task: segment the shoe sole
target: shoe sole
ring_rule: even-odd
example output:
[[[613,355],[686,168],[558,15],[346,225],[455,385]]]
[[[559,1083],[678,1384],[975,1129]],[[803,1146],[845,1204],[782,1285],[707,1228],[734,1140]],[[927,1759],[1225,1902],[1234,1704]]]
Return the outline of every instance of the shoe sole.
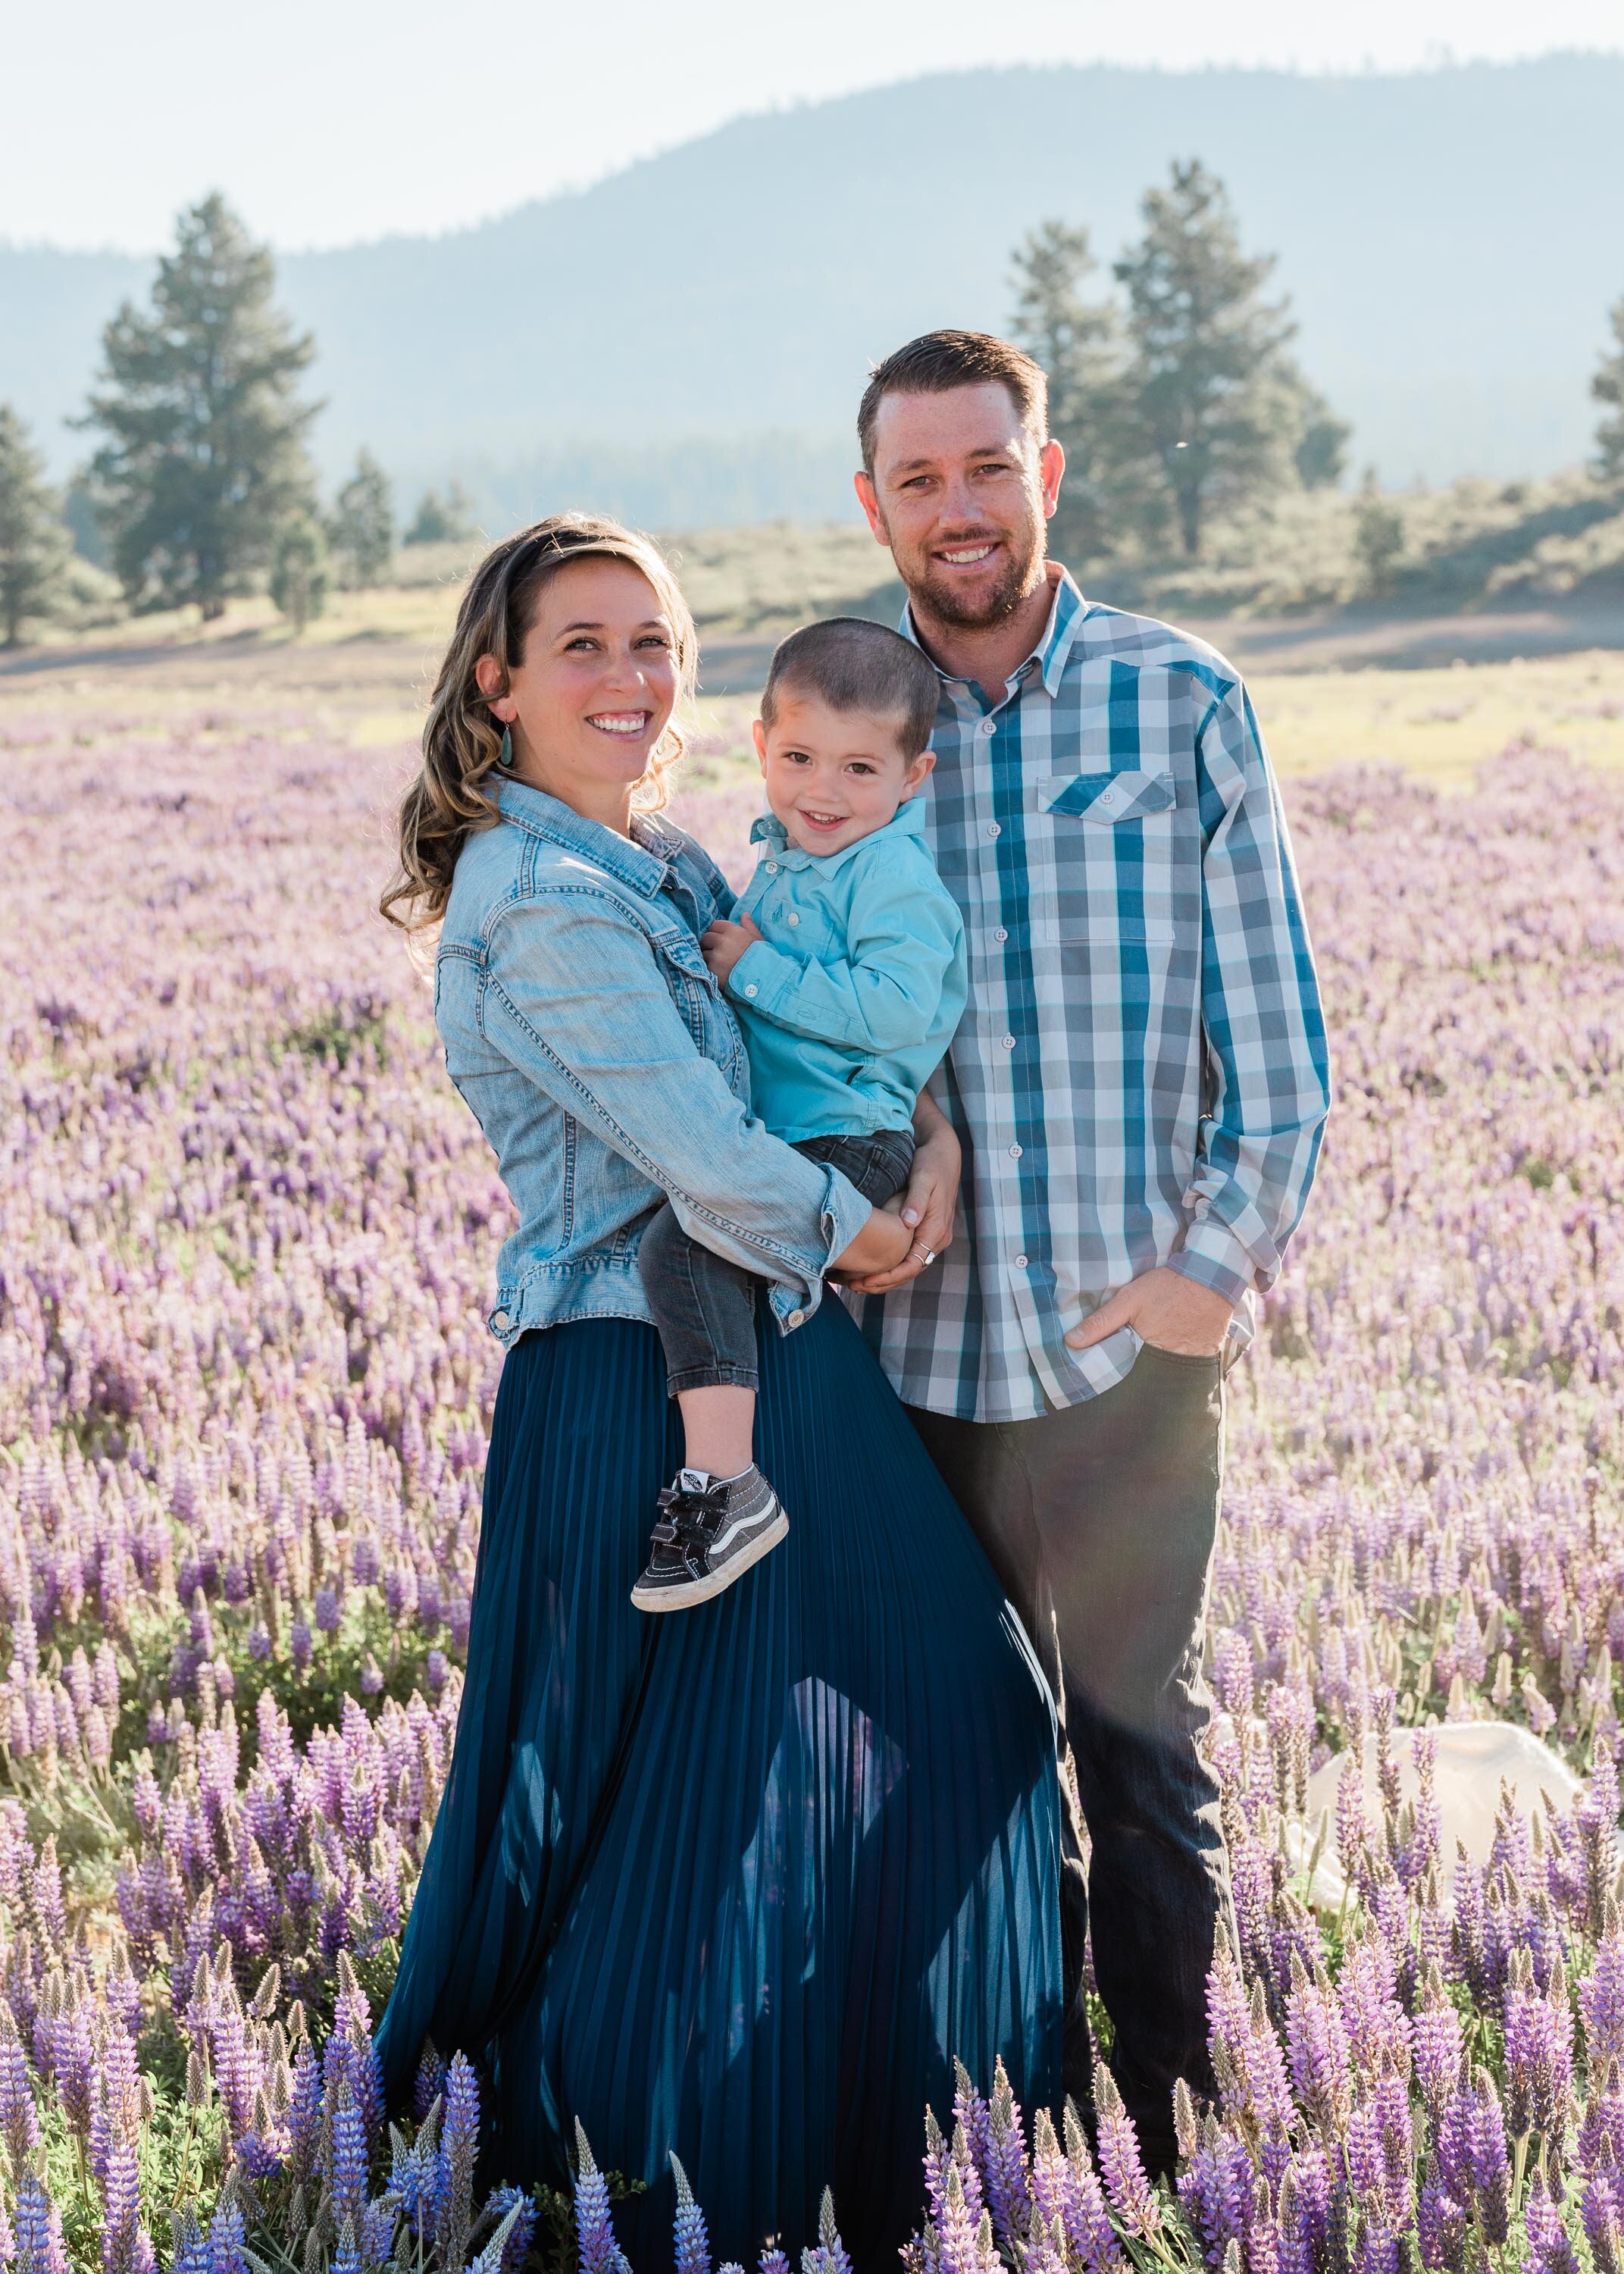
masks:
[[[720,1594],[787,1536],[789,1529],[788,1517],[781,1512],[778,1518],[721,1569],[700,1578],[646,1593],[638,1586],[634,1587],[630,1599],[635,1608],[654,1614],[695,1606]]]

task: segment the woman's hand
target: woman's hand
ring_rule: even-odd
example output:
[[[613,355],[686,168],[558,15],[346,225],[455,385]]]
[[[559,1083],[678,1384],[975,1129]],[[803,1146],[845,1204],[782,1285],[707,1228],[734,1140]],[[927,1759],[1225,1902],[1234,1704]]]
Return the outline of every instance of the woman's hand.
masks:
[[[900,1221],[912,1235],[907,1251],[892,1268],[847,1279],[855,1291],[879,1294],[906,1284],[932,1264],[955,1237],[957,1201],[962,1170],[962,1149],[954,1130],[927,1093],[921,1091],[914,1121],[918,1147],[906,1191],[879,1214],[899,1209]]]
[[[761,940],[763,936],[747,912],[737,922],[718,919],[711,923],[702,936],[701,947],[709,968],[718,982],[725,982],[748,946]]]

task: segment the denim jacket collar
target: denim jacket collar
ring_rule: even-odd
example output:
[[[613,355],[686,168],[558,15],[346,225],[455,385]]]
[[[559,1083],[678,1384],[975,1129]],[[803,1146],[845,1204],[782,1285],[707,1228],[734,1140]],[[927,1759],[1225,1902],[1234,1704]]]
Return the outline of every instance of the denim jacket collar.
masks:
[[[814,868],[823,876],[837,871],[853,855],[878,840],[892,840],[911,837],[922,839],[926,831],[922,794],[919,792],[901,803],[888,823],[833,854],[816,855],[788,842],[785,825],[770,810],[756,820],[751,828],[751,842],[763,844],[786,870]]]
[[[506,819],[601,867],[643,897],[652,899],[662,887],[679,842],[651,816],[634,813],[631,822],[640,841],[631,842],[614,831],[582,816],[558,799],[523,782],[506,779],[496,786],[496,800]]]

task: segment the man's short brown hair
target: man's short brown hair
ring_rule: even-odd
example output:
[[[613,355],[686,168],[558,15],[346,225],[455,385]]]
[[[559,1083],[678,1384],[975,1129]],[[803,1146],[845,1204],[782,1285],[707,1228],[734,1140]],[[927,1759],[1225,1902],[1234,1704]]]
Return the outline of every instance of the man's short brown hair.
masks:
[[[958,329],[940,329],[919,336],[891,354],[876,368],[861,397],[857,425],[864,467],[872,478],[875,461],[875,434],[880,404],[891,393],[942,394],[961,388],[995,383],[1004,385],[1035,444],[1041,448],[1048,441],[1048,385],[1045,373],[1034,359],[1011,343],[995,335]]]
[[[928,748],[940,698],[940,682],[936,670],[919,647],[890,629],[868,619],[838,617],[813,623],[787,636],[774,651],[761,702],[762,724],[771,733],[781,696],[795,692],[812,695],[838,712],[856,713],[895,722],[899,747],[910,762]]]

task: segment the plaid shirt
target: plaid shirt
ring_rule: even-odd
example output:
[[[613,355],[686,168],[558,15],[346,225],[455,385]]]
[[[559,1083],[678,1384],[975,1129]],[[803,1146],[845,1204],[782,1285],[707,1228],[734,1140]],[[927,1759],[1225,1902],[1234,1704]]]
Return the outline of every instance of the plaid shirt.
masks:
[[[928,804],[930,848],[966,921],[970,1005],[931,1089],[966,1143],[965,1226],[941,1265],[900,1291],[861,1304],[864,1330],[900,1397],[923,1408],[989,1422],[1035,1416],[1095,1396],[1127,1374],[1141,1341],[1125,1327],[1086,1352],[1068,1352],[1063,1336],[1132,1278],[1164,1263],[1233,1299],[1239,1342],[1251,1339],[1252,1291],[1271,1284],[1309,1193],[1329,1099],[1324,1025],[1283,814],[1249,698],[1236,671],[1208,645],[1167,625],[1086,601],[1069,575],[1054,568],[1055,601],[1041,643],[989,704],[975,683],[944,675]]]

